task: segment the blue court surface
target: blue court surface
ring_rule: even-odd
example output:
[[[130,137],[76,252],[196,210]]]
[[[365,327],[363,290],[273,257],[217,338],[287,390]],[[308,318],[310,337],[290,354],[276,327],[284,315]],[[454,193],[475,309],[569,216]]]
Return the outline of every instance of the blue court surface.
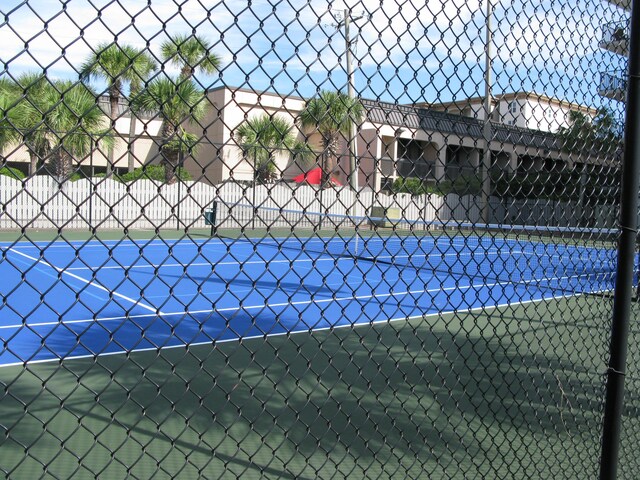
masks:
[[[427,236],[419,238],[410,235],[348,239],[320,237],[231,241],[219,238],[196,240],[108,241],[29,243],[0,243],[0,271],[2,304],[0,308],[1,365],[7,365],[225,341],[405,319],[418,316],[484,309],[612,289],[615,269],[615,252],[612,248],[469,236]]]

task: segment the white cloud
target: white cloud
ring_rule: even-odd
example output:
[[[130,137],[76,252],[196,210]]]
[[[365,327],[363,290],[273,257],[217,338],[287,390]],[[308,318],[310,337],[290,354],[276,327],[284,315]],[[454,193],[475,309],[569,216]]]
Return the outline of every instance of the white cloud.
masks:
[[[6,0],[2,11],[9,21],[0,27],[5,67],[11,72],[37,68],[77,77],[77,70],[98,43],[117,41],[148,49],[159,58],[158,48],[168,34],[196,32],[212,41],[215,51],[224,61],[223,80],[232,85],[266,85],[333,82],[337,87],[344,84],[345,70],[343,30],[335,28],[337,12],[347,7],[355,17],[364,13],[366,17],[353,21],[351,33],[357,44],[354,50],[354,64],[364,89],[365,78],[411,84],[419,90],[434,88],[432,82],[466,84],[465,92],[477,86],[479,66],[484,63],[485,0],[308,0],[304,2],[253,0],[250,6],[245,2],[180,0],[151,2],[140,0],[117,2],[106,0],[70,0],[63,5],[46,0],[31,0],[27,3]],[[530,76],[550,69],[559,71],[574,64],[576,56],[597,54],[597,26],[603,19],[596,0],[586,9],[570,8],[565,1],[551,0],[535,3],[494,0],[494,55],[496,68],[525,69]]]
[[[97,44],[115,42],[127,43],[140,48],[147,48],[148,44],[152,53],[159,57],[157,49],[160,43],[167,39],[168,34],[194,31],[215,41],[219,36],[219,29],[232,23],[232,15],[222,9],[215,10],[215,27],[208,11],[198,2],[186,2],[179,8],[173,2],[157,2],[150,6],[144,0],[127,0],[126,6],[106,0],[90,3],[84,0],[69,1],[64,9],[55,3],[44,0],[34,0],[17,9],[9,17],[9,22],[0,28],[0,36],[3,40],[6,61],[10,68],[22,68],[54,67],[67,69],[72,76]]]

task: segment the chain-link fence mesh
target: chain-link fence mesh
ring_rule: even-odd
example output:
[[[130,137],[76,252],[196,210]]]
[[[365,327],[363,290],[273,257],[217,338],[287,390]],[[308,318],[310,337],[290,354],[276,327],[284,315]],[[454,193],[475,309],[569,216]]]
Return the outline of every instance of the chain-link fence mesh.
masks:
[[[594,478],[598,475],[617,256],[630,4],[615,0],[516,2],[444,0],[199,2],[5,0],[0,7],[0,321],[1,470],[8,478]],[[638,308],[633,304],[619,468],[620,478],[635,478],[638,470]]]

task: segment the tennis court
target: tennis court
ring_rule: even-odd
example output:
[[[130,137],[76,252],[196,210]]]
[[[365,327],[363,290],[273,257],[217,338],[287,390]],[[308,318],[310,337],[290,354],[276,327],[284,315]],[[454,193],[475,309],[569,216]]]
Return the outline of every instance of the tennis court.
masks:
[[[0,368],[0,380],[11,386],[11,394],[3,399],[3,423],[8,426],[3,465],[11,478],[30,479],[45,473],[58,478],[110,477],[151,478],[162,463],[162,476],[169,478],[378,478],[401,479],[423,477],[461,479],[479,476],[487,478],[591,478],[598,466],[600,416],[607,342],[609,298],[589,295],[573,296],[454,314],[440,314],[360,326],[205,345],[79,359]],[[634,409],[627,411],[627,436],[632,438],[638,428]],[[35,415],[24,415],[25,407]],[[630,385],[634,396],[638,386]]]
[[[0,364],[7,365],[183,346],[313,331],[457,312],[482,311],[496,307],[612,290],[615,270],[615,249],[612,243],[598,242],[596,232],[589,232],[589,241],[567,241],[547,230],[544,237],[511,230],[480,235],[463,232],[421,232],[417,235],[363,233],[322,237],[318,235],[232,239],[222,237],[142,240],[29,242],[3,243],[0,276],[4,281],[5,308],[0,327],[5,346],[0,357]]]
[[[640,40],[640,9],[620,0],[598,0],[577,6],[573,2],[355,1],[163,2],[7,0],[2,2],[3,68],[0,83],[0,477],[11,479],[327,479],[412,480],[637,478],[640,467],[640,162],[637,93],[640,65],[632,61]]]

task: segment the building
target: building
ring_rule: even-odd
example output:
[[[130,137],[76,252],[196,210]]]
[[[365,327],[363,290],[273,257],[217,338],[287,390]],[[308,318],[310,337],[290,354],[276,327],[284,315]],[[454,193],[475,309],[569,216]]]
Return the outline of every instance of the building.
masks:
[[[514,92],[497,95],[492,98],[491,113],[491,120],[500,124],[547,132],[557,132],[560,128],[569,126],[569,112],[578,111],[592,117],[597,113],[596,109],[531,92]],[[419,105],[435,110],[481,120],[485,120],[485,112],[484,97],[475,97],[455,102],[424,104]]]
[[[435,108],[418,105],[399,105],[370,100],[362,100],[365,110],[365,118],[358,130],[357,153],[359,168],[358,184],[378,190],[388,188],[396,179],[411,176],[435,183],[444,180],[453,180],[461,175],[479,176],[481,172],[482,154],[484,150],[483,119],[446,111],[444,103]],[[204,147],[192,161],[186,164],[194,176],[203,172],[199,170],[210,159],[215,159],[205,175],[208,182],[215,183],[229,179],[252,180],[252,166],[245,161],[233,139],[233,130],[246,119],[263,112],[285,116],[294,124],[297,116],[304,106],[304,99],[296,97],[283,98],[278,95],[224,87],[209,93],[215,107],[206,123],[215,125],[210,130],[217,132],[217,146]],[[550,131],[554,126],[551,121],[546,123],[547,131],[493,121],[492,125],[493,137],[491,143],[492,163],[496,168],[508,173],[527,173],[553,170],[576,162],[599,163],[598,159],[575,158],[562,151],[558,137]],[[566,118],[569,111],[578,111],[591,115],[597,113],[594,109],[530,93],[515,93],[496,98],[497,111],[505,110],[510,102],[517,102],[525,125],[534,126],[546,107],[551,108],[558,123],[555,129],[568,124]],[[279,159],[278,167],[284,179],[290,179],[303,169],[284,156]],[[344,183],[349,172],[348,145],[343,141],[339,169]],[[319,135],[300,131],[299,135],[319,150]],[[479,105],[478,101],[470,99],[469,106]]]
[[[368,147],[365,153],[360,145],[359,155],[363,158],[381,159],[376,167],[365,165],[364,171],[373,170],[381,181],[374,181],[372,186],[383,189],[398,178],[412,176],[436,183],[442,181],[453,181],[460,176],[477,177],[482,176],[482,159],[485,147],[483,120],[416,106],[406,106],[364,101],[368,120],[362,127],[360,144]],[[490,143],[492,168],[506,176],[521,173],[543,172],[555,169],[560,165],[572,167],[576,159],[562,150],[562,144],[558,136],[552,133],[492,122],[492,137]],[[585,158],[581,160],[589,162],[599,162],[598,158]]]
[[[358,127],[356,154],[359,165],[358,184],[378,190],[388,188],[397,178],[416,177],[431,183],[454,179],[461,175],[481,176],[482,155],[484,150],[483,119],[469,113],[482,102],[471,99],[465,102],[469,109],[465,112],[456,110],[449,105],[399,105],[371,100],[361,100],[365,110],[364,121]],[[522,92],[496,97],[496,112],[506,111],[492,122],[491,158],[493,167],[507,173],[526,173],[557,169],[559,164],[572,166],[576,159],[562,150],[562,144],[554,131],[567,124],[568,112],[575,110],[595,116],[595,109],[531,93]],[[284,117],[294,125],[305,104],[305,99],[298,97],[283,97],[277,94],[226,87],[221,87],[208,93],[212,107],[203,123],[206,127],[206,135],[197,154],[184,164],[193,176],[215,184],[231,178],[242,181],[253,179],[253,168],[249,160],[244,158],[233,137],[235,129],[244,121],[265,112]],[[297,165],[285,153],[277,157],[277,167],[283,180],[291,179],[310,165]],[[338,166],[339,180],[345,183],[350,172],[347,142],[343,138]],[[298,130],[299,138],[308,142],[316,151],[320,151],[320,137],[317,133]],[[507,106],[517,104],[521,120],[516,122],[514,112],[508,112]],[[553,111],[553,117],[544,122],[544,111]],[[581,162],[599,163],[597,158],[581,158]],[[514,126],[501,121],[512,115]],[[546,129],[533,128],[540,120]],[[317,163],[322,163],[318,152]]]
[[[611,22],[602,26],[601,37],[599,43],[599,47],[615,54],[619,56],[620,64],[618,68],[613,69],[606,71],[600,73],[600,81],[598,87],[598,93],[604,97],[619,101],[624,101],[626,96],[627,80],[626,81],[627,69],[627,59],[629,52],[630,26],[630,21],[628,17],[627,19]],[[608,2],[621,8],[628,12],[631,10],[631,0],[607,0]]]
[[[482,99],[468,99],[463,102],[431,105],[400,105],[371,100],[361,100],[365,111],[364,120],[358,127],[356,154],[359,166],[358,185],[378,190],[389,188],[397,178],[416,177],[427,183],[452,181],[462,175],[482,177],[482,159],[486,143],[483,137]],[[554,131],[565,123],[569,111],[595,113],[590,108],[527,92],[518,92],[495,97],[492,122],[491,163],[493,168],[505,175],[559,170],[573,167],[575,162],[598,164],[602,159],[581,154],[579,159],[563,151],[560,140]],[[215,184],[230,180],[253,181],[254,169],[251,159],[245,158],[233,134],[240,124],[251,118],[266,113],[279,116],[294,125],[306,102],[304,98],[224,86],[207,91],[208,108],[206,116],[201,122],[183,125],[200,139],[198,149],[192,156],[184,159],[183,166],[194,180]],[[117,137],[113,168],[120,172],[160,161],[160,131],[162,123],[158,117],[136,118],[134,123],[124,102],[116,125]],[[276,152],[274,156],[280,179],[287,181],[313,165],[293,162],[288,152]],[[88,175],[106,171],[106,151],[97,151],[80,161],[79,167]],[[29,157],[24,145],[5,152],[7,164],[27,172]],[[303,131],[296,126],[298,137],[310,145],[318,154],[312,163],[321,164],[321,136],[315,131]],[[349,151],[343,138],[337,169],[339,179],[345,184],[349,173]]]

